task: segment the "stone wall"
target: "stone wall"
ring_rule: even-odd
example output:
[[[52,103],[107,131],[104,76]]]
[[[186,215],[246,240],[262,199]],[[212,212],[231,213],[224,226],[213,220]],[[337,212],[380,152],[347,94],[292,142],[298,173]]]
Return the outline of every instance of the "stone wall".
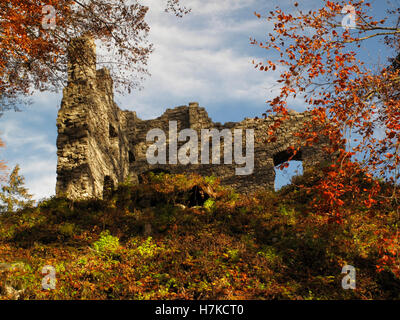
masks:
[[[294,133],[300,130],[311,117],[309,113],[290,112],[288,120],[283,123],[279,129],[276,142],[266,143],[268,127],[277,119],[271,116],[265,119],[246,119],[238,123],[231,122],[223,124],[212,122],[205,109],[194,102],[165,111],[160,117],[150,120],[140,120],[134,111],[121,111],[113,100],[113,82],[107,69],[96,70],[96,55],[94,41],[86,36],[72,40],[69,48],[68,83],[63,92],[63,97],[57,120],[58,134],[57,142],[58,154],[56,195],[76,199],[96,197],[102,198],[105,189],[115,186],[130,177],[135,181],[139,182],[141,174],[150,171],[160,170],[172,173],[196,172],[202,175],[214,175],[221,178],[223,184],[232,186],[241,192],[251,192],[261,188],[273,189],[275,178],[274,167],[288,159],[287,147],[300,144]],[[170,121],[177,121],[178,131],[187,128],[196,129],[200,138],[202,129],[214,128],[219,130],[254,129],[254,172],[249,175],[236,175],[235,170],[240,164],[223,164],[223,154],[221,158],[221,164],[161,164],[150,165],[146,158],[146,149],[154,142],[146,142],[146,134],[153,128],[160,128],[168,134]],[[323,149],[325,143],[321,143],[312,147],[303,147],[295,160],[302,160],[304,169],[312,166],[325,157]],[[243,149],[245,150],[245,134],[243,134]]]

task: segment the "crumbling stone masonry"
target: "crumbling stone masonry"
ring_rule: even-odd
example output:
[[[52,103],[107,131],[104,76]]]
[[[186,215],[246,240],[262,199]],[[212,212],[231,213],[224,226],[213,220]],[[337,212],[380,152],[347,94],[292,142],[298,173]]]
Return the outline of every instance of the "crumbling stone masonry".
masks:
[[[275,143],[266,143],[268,128],[276,118],[272,117],[265,119],[246,119],[238,123],[230,122],[223,124],[212,122],[204,108],[193,102],[188,105],[166,110],[160,117],[150,120],[142,120],[136,116],[136,112],[120,110],[113,100],[113,81],[107,68],[96,70],[96,55],[94,41],[88,37],[81,37],[72,41],[69,47],[68,83],[63,92],[63,97],[57,120],[58,134],[57,142],[58,154],[56,196],[66,196],[71,199],[102,198],[105,188],[114,186],[126,180],[128,176],[138,182],[142,173],[160,170],[172,173],[184,173],[196,172],[202,175],[213,175],[221,178],[222,184],[229,185],[241,192],[251,192],[261,188],[274,189],[275,172],[274,167],[286,161],[289,156],[286,148],[297,143],[293,134],[301,129],[305,121],[310,119],[310,114],[291,112],[287,121],[281,125]],[[183,164],[150,165],[146,158],[147,147],[153,143],[146,143],[146,133],[153,128],[160,128],[167,133],[171,119],[177,121],[179,131],[185,128],[196,129],[200,138],[200,130],[208,128],[223,129],[254,129],[254,170],[252,174],[240,176],[235,174],[237,164],[225,165],[221,156],[221,164]],[[296,156],[295,160],[302,160],[305,170],[324,158],[323,143],[315,146],[304,148]],[[244,143],[246,135],[242,134]]]

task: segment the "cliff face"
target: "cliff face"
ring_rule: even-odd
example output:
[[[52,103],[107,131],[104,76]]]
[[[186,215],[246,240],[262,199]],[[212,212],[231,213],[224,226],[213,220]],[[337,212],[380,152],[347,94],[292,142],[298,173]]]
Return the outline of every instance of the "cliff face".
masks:
[[[72,41],[69,48],[68,83],[63,92],[63,97],[57,120],[58,134],[57,142],[58,154],[56,196],[63,195],[71,199],[78,199],[96,197],[101,199],[106,189],[124,181],[129,176],[138,182],[141,174],[149,171],[160,170],[172,173],[196,172],[202,175],[214,175],[222,179],[223,184],[230,185],[242,192],[251,192],[261,188],[274,188],[275,173],[274,167],[288,159],[287,147],[298,144],[295,135],[311,117],[311,114],[291,112],[287,121],[280,126],[276,142],[266,143],[268,127],[274,122],[273,116],[266,119],[246,119],[237,123],[213,123],[204,108],[195,103],[166,110],[160,117],[150,120],[142,120],[137,117],[135,112],[120,110],[113,100],[113,82],[107,69],[96,70],[96,55],[94,41],[86,36]],[[169,131],[175,120],[178,132],[186,128],[195,129],[200,140],[202,129],[228,130],[233,133],[235,129],[243,129],[243,155],[246,155],[246,137],[245,130],[254,130],[254,169],[251,174],[237,175],[236,168],[245,166],[236,163],[224,164],[223,149],[221,149],[221,164],[208,164],[200,163],[200,143],[198,155],[199,163],[184,165],[180,163],[151,164],[147,161],[146,152],[154,142],[146,142],[146,136],[151,129],[158,128],[166,133],[167,160],[170,155],[169,148]],[[302,148],[300,153],[296,155],[296,160],[302,160],[305,170],[324,158],[323,143],[310,147]],[[178,141],[178,148],[185,143]]]

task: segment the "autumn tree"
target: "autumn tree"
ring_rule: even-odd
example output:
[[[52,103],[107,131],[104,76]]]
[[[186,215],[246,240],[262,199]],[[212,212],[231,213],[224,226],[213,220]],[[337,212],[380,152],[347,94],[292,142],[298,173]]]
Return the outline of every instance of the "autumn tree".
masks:
[[[152,45],[146,40],[150,27],[144,19],[149,8],[141,4],[139,0],[126,1],[122,0],[50,0],[46,1],[30,0],[11,0],[0,2],[0,117],[4,111],[12,108],[17,109],[18,103],[27,102],[26,97],[30,95],[35,91],[56,91],[64,85],[67,78],[67,47],[71,39],[87,33],[104,43],[107,53],[100,57],[98,64],[107,64],[111,70],[117,90],[122,93],[139,87],[144,77],[148,75],[147,66],[147,60],[152,50]],[[171,12],[180,17],[191,11],[180,4],[179,0],[164,0],[159,3],[164,3],[166,12]],[[4,162],[0,162],[0,173],[5,167]],[[0,148],[5,146],[0,139]]]
[[[7,183],[2,186],[0,192],[0,212],[11,212],[17,209],[32,206],[34,202],[32,199],[32,195],[29,194],[28,190],[25,186],[25,181],[24,177],[19,174],[19,165],[16,165],[13,170],[9,176]]]
[[[148,42],[147,37],[150,27],[144,19],[149,8],[143,5],[140,0],[127,1],[123,0],[49,0],[45,1],[31,0],[11,0],[0,2],[0,113],[5,110],[16,107],[19,99],[29,95],[35,90],[46,91],[56,91],[66,82],[66,48],[71,39],[84,34],[91,34],[95,39],[100,39],[105,46],[107,53],[99,59],[98,63],[106,63],[111,69],[116,87],[119,92],[125,92],[140,86],[141,80],[148,74],[147,67],[147,60],[152,50],[152,45]],[[191,11],[181,6],[178,0],[164,0],[165,10],[181,16]]]
[[[352,208],[364,207],[366,214],[374,214],[374,206],[386,206],[397,213],[397,219],[391,227],[390,236],[380,234],[381,239],[392,247],[400,244],[398,229],[399,218],[398,187],[399,182],[400,142],[399,61],[396,56],[399,52],[400,18],[399,9],[388,11],[385,19],[378,20],[369,14],[370,3],[362,1],[323,1],[321,8],[303,11],[298,3],[294,2],[291,12],[285,12],[278,7],[264,17],[259,13],[255,13],[258,18],[264,18],[273,24],[273,30],[264,42],[252,38],[252,43],[266,50],[276,52],[277,59],[257,62],[255,67],[264,72],[279,72],[279,95],[268,101],[270,108],[267,113],[277,113],[279,118],[269,132],[272,138],[280,124],[286,117],[288,104],[296,98],[304,101],[307,109],[314,115],[313,122],[297,134],[306,145],[311,145],[323,136],[328,136],[330,143],[325,152],[337,155],[334,162],[324,170],[318,183],[313,190],[318,192],[315,201],[315,210],[330,221],[340,222],[342,217],[351,213]],[[395,59],[379,67],[366,63],[361,54],[361,44],[366,44],[379,38],[385,44]],[[386,249],[386,257],[396,261],[398,271],[399,256],[397,251],[388,254]],[[391,188],[382,189],[383,183]],[[318,132],[312,128],[319,128]]]

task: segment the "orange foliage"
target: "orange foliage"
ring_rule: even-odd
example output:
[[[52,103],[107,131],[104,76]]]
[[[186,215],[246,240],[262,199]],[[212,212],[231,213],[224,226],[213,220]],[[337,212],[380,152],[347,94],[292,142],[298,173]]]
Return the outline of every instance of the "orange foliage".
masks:
[[[324,174],[318,169],[296,177],[294,183],[276,192],[266,191],[250,195],[239,195],[229,188],[221,187],[217,178],[194,175],[148,174],[140,185],[127,182],[114,191],[109,201],[99,200],[70,201],[64,198],[53,198],[42,201],[38,206],[24,209],[23,214],[0,214],[0,260],[6,262],[21,261],[29,267],[15,271],[0,270],[1,279],[20,279],[18,286],[26,289],[20,299],[95,299],[205,299],[209,300],[268,299],[369,299],[398,299],[398,280],[393,277],[379,277],[376,272],[377,256],[377,238],[383,241],[390,235],[383,232],[393,220],[394,215],[387,214],[384,207],[376,208],[375,216],[364,216],[364,212],[353,206],[354,214],[343,217],[342,224],[329,224],[327,216],[315,216],[309,202],[312,197],[294,184],[312,185]],[[357,290],[343,290],[341,269],[346,263],[357,267]],[[45,264],[56,268],[56,289],[42,290],[42,269]],[[13,298],[2,292],[0,300]]]
[[[35,90],[57,90],[66,79],[66,48],[69,42],[73,38],[89,33],[97,39],[103,40],[109,52],[112,49],[119,53],[103,57],[106,61],[113,63],[113,71],[117,88],[130,90],[139,85],[143,77],[147,72],[146,65],[148,57],[152,50],[152,45],[148,43],[147,38],[149,27],[145,20],[148,9],[137,0],[128,4],[123,0],[48,0],[44,2],[35,0],[10,0],[0,2],[0,97],[2,101],[0,111],[15,106],[16,99],[21,95],[28,95]],[[180,6],[178,0],[166,0],[168,10],[180,16],[191,11]],[[45,5],[53,7],[53,12],[46,9]],[[56,19],[54,25],[50,25],[52,17]]]
[[[268,50],[275,50],[279,58],[275,61],[259,62],[254,66],[262,71],[280,70],[280,94],[267,102],[272,108],[267,111],[279,114],[283,120],[287,112],[287,104],[290,98],[303,97],[307,107],[315,116],[313,120],[299,135],[307,145],[311,145],[319,136],[324,135],[329,138],[330,145],[326,148],[326,152],[337,156],[317,185],[313,187],[318,192],[314,200],[315,208],[319,214],[326,215],[332,220],[340,223],[344,216],[352,213],[344,209],[344,202],[357,204],[365,209],[367,213],[374,214],[373,205],[387,206],[399,216],[398,194],[397,189],[400,176],[400,106],[398,81],[400,69],[398,61],[377,71],[369,68],[359,55],[360,44],[374,38],[384,37],[385,44],[399,53],[398,25],[387,25],[385,20],[377,20],[367,14],[370,4],[361,1],[324,1],[322,8],[308,11],[298,10],[294,13],[285,13],[279,7],[269,13],[267,20],[273,22],[273,32],[269,34],[266,41],[262,43],[252,38],[252,43]],[[339,22],[344,17],[343,8],[350,4],[355,8],[357,29],[344,28]],[[393,243],[399,243],[399,235],[397,230],[394,236],[381,243],[385,244],[383,251],[391,251],[390,256],[399,263],[399,253],[393,251]],[[377,179],[386,180],[393,187],[391,191],[380,192],[381,186]],[[397,11],[388,11],[389,15],[396,19],[398,15]],[[270,133],[272,137],[280,122],[271,128]],[[353,142],[354,134],[361,138]],[[358,159],[355,155],[363,155],[363,160]],[[261,18],[261,14],[255,13],[256,17]],[[380,136],[376,135],[378,129]]]

